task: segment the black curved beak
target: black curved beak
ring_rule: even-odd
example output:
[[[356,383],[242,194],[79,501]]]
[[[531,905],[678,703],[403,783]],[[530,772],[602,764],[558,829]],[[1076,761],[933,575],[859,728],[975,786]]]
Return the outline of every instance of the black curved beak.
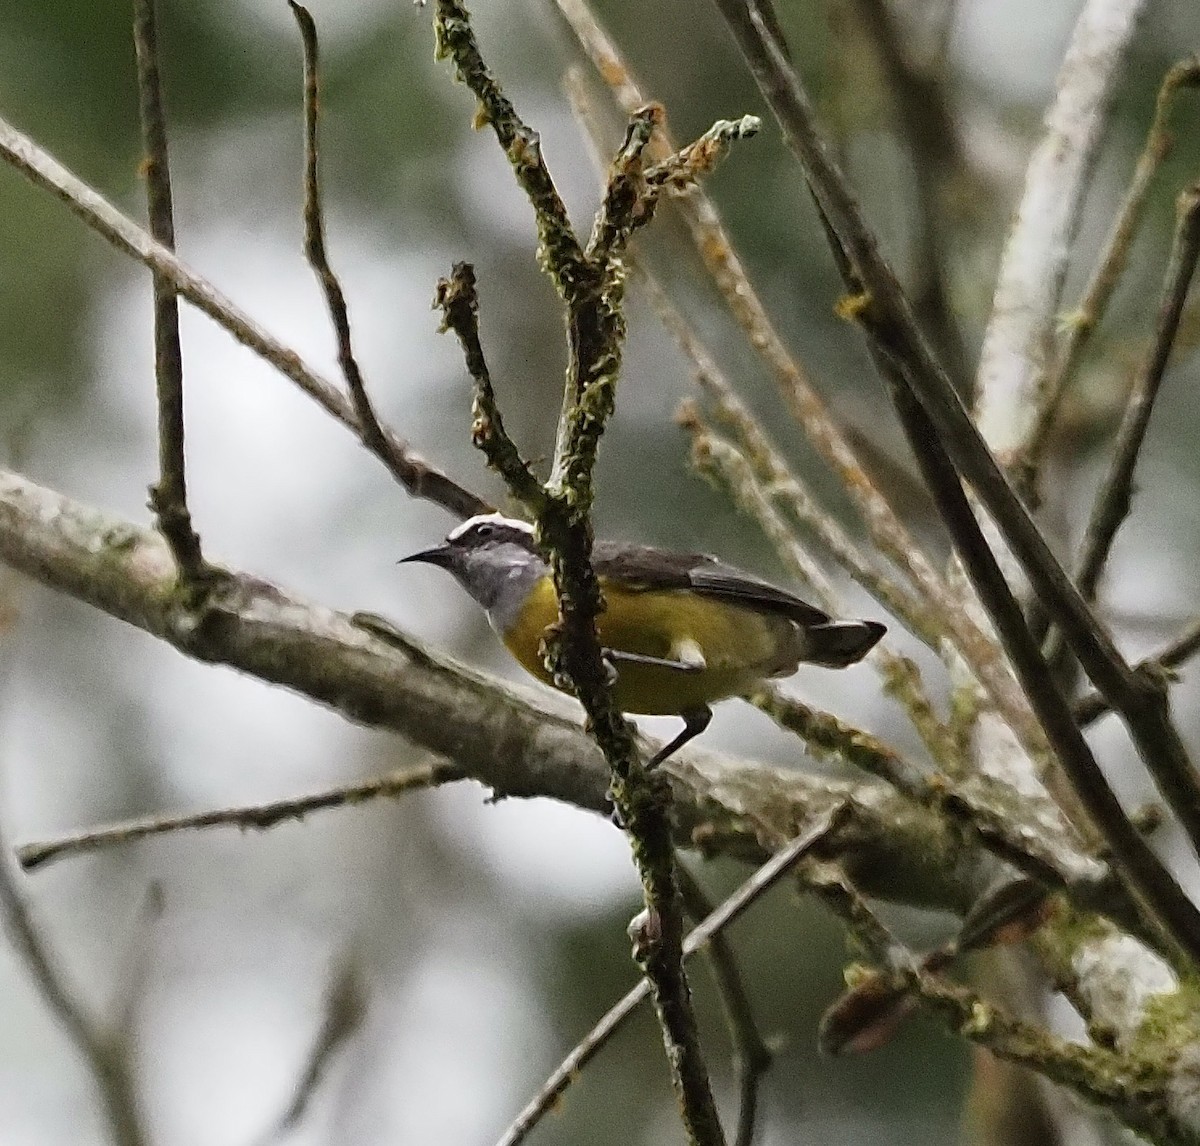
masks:
[[[445,544],[418,552],[401,559],[396,563],[425,563],[444,568],[449,568],[454,562],[454,550],[448,545]]]

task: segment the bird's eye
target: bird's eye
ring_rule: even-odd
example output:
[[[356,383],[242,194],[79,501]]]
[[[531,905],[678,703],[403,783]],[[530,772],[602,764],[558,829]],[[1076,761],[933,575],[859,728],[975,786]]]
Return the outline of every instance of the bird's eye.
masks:
[[[493,536],[495,532],[495,526],[489,523],[480,523],[477,527],[476,533],[479,538],[487,538]]]

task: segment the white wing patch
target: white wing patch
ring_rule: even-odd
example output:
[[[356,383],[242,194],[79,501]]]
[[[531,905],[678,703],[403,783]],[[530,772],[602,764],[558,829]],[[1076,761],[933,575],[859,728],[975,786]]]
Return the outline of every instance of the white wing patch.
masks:
[[[685,638],[675,641],[671,647],[671,657],[693,669],[702,670],[707,667],[707,661],[699,644],[693,638]]]

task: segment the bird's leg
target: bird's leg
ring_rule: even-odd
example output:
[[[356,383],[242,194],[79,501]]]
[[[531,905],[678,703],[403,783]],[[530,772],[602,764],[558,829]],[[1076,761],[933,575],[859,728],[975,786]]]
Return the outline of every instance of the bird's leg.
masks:
[[[687,743],[699,735],[708,727],[713,715],[711,708],[706,705],[680,714],[684,722],[684,728],[676,737],[658,751],[646,764],[646,769],[650,770],[657,767]]]

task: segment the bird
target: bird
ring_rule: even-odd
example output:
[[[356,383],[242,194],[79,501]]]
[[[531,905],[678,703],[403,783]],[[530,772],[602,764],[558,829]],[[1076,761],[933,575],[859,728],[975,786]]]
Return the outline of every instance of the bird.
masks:
[[[714,702],[752,692],[766,680],[792,675],[802,663],[840,669],[860,661],[883,637],[887,627],[872,620],[837,620],[789,592],[709,555],[679,552],[625,542],[597,540],[591,556],[606,605],[596,620],[602,654],[614,671],[613,698],[620,711],[635,715],[672,715],[682,717],[685,728],[646,763],[654,768],[709,726]],[[490,625],[519,664],[538,679],[565,692],[570,690],[546,668],[542,642],[546,629],[558,620],[558,603],[551,571],[530,523],[496,513],[473,516],[454,528],[440,545],[407,556],[398,563],[424,563],[447,570],[486,613]]]

